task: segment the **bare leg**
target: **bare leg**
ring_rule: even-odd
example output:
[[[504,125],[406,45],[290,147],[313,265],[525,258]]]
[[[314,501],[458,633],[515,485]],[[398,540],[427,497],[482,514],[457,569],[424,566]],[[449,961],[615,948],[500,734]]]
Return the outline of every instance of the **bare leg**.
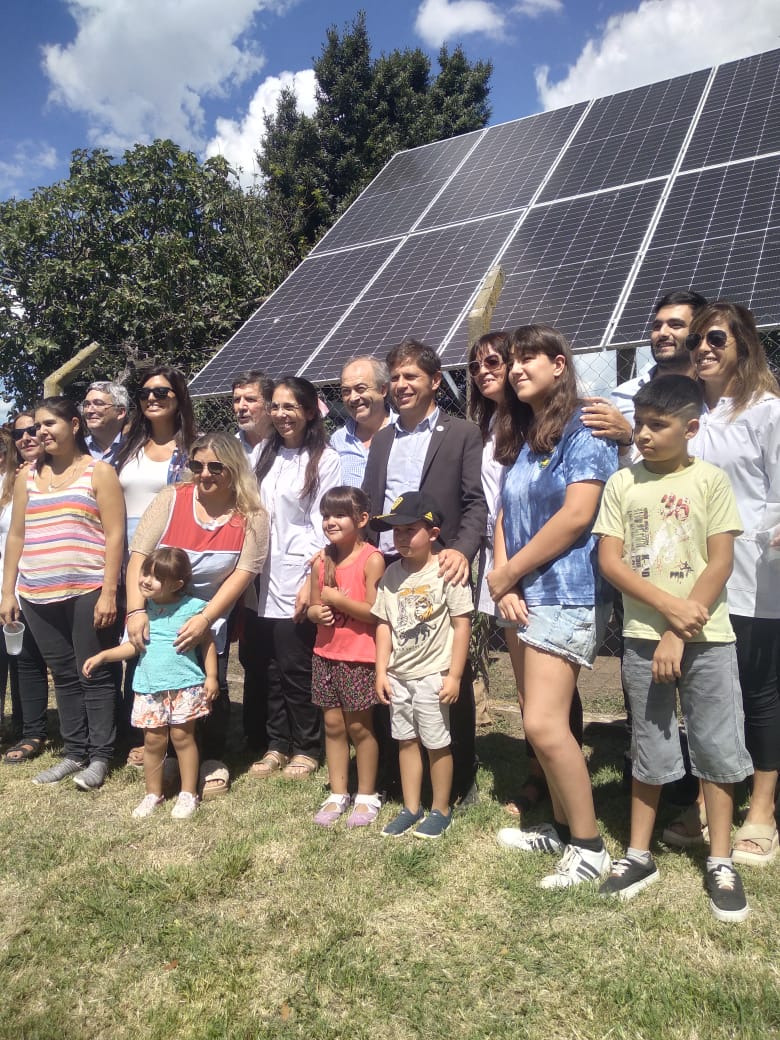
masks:
[[[701,785],[703,790],[706,809],[710,840],[710,855],[714,857],[729,857],[731,850],[731,829],[733,818],[733,784],[723,784],[702,780]]]
[[[399,760],[404,806],[414,814],[419,811],[420,805],[423,771],[420,743],[416,740],[405,740],[399,742]]]
[[[376,782],[379,750],[378,745],[373,729],[373,709],[344,713],[348,734],[355,748],[358,778],[358,794],[367,795],[372,795],[376,793]],[[361,805],[355,808],[365,811],[366,807]]]
[[[324,712],[325,748],[331,793],[335,795],[346,795],[348,790],[349,744],[344,713],[341,708],[326,708]]]
[[[144,730],[144,751],[143,764],[146,793],[161,797],[163,792],[163,764],[167,750],[169,734],[169,728],[165,726],[158,728]]]
[[[630,836],[629,847],[645,852],[649,851],[661,793],[662,786],[647,784],[632,777],[631,814]]]
[[[195,730],[195,719],[180,725],[174,725],[170,727],[171,740],[176,751],[181,779],[181,791],[192,794],[193,796],[197,795],[199,756],[194,734]]]
[[[581,839],[597,838],[599,833],[595,815],[590,780],[582,751],[572,733],[569,724],[570,707],[580,667],[560,657],[540,651],[526,645],[524,651],[525,708],[524,719],[526,732],[534,747],[549,783],[560,801],[572,834]]]
[[[745,823],[765,824],[773,825],[775,821],[774,799],[778,776],[778,770],[755,770],[753,777],[753,787]],[[748,852],[761,853],[761,847],[751,840],[743,839],[735,843],[735,848]]]
[[[428,749],[432,790],[432,808],[447,816],[450,810],[450,800],[453,776],[453,761],[450,746],[438,749]]]

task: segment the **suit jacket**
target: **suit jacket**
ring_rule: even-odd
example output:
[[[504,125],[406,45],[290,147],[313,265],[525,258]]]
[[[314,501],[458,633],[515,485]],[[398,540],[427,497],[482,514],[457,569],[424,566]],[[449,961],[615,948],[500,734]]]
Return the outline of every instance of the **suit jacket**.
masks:
[[[478,426],[440,411],[425,458],[420,486],[408,490],[418,490],[431,496],[442,515],[441,535],[446,547],[458,549],[470,562],[474,559],[486,534],[487,508],[481,481],[482,441]],[[395,434],[395,426],[389,425],[377,432],[371,442],[362,488],[370,498],[372,514],[382,513],[384,505],[388,461]],[[367,536],[376,542],[378,536],[369,529]]]

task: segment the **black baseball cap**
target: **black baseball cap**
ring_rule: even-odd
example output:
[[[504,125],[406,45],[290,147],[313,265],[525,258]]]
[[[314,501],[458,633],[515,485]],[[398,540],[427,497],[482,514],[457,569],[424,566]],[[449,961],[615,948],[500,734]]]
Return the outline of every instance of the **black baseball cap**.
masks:
[[[394,502],[389,513],[372,517],[370,523],[371,527],[377,531],[386,531],[396,526],[409,525],[421,520],[432,526],[441,527],[442,517],[431,497],[423,492],[407,492],[398,497]]]

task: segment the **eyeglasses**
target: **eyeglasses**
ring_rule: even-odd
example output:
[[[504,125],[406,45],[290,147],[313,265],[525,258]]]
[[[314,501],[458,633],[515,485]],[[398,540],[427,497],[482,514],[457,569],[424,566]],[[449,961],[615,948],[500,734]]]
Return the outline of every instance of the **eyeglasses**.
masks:
[[[354,393],[360,396],[371,390],[375,390],[379,389],[375,386],[362,384],[351,387],[347,386],[342,386],[340,389],[342,399],[347,399]]]
[[[106,402],[90,400],[86,400],[81,403],[82,412],[88,409],[92,409],[102,411],[112,407],[116,407],[113,402]]]
[[[721,350],[725,348],[728,340],[728,333],[719,329],[710,329],[704,337],[698,333],[689,334],[686,338],[685,343],[688,350],[692,351],[698,348],[704,338],[707,344],[714,349]]]
[[[144,387],[138,391],[137,397],[142,401],[148,401],[153,396],[158,401],[162,401],[168,398],[172,393],[175,397],[174,391],[168,387]]]
[[[474,378],[478,376],[483,366],[489,372],[495,371],[505,363],[499,354],[487,354],[482,358],[471,361],[468,365],[469,374]]]
[[[27,436],[31,438],[35,438],[39,427],[35,424],[34,424],[27,427],[19,429],[15,429],[11,431],[11,435],[14,441],[20,441],[23,437]]]
[[[286,403],[284,404],[272,403],[269,408],[270,415],[281,414],[289,416],[298,414],[303,410],[297,405]]]
[[[220,476],[224,473],[225,465],[221,462],[214,462],[210,461],[205,463],[195,460],[190,460],[188,466],[193,475],[200,476],[203,472],[205,467],[208,471],[209,475],[216,477]]]

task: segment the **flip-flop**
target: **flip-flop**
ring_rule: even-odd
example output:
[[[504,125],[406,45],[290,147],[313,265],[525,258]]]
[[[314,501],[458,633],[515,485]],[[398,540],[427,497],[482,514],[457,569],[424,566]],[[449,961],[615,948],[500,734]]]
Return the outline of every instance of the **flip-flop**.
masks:
[[[45,743],[45,738],[31,737],[33,738],[23,738],[20,740],[3,755],[3,762],[7,764],[19,764],[37,757],[41,752]],[[15,754],[16,752],[16,757],[9,757]]]
[[[248,770],[248,775],[257,778],[266,778],[283,769],[289,761],[288,756],[279,751],[269,749],[260,761],[253,763]]]
[[[142,745],[131,748],[126,759],[126,765],[138,769],[143,769],[144,761],[144,746]]]
[[[666,827],[662,833],[662,841],[667,845],[679,848],[687,848],[704,843],[709,843],[709,833],[706,821],[706,812],[705,807],[697,802],[690,806]]]
[[[549,795],[548,786],[545,779],[530,773],[522,786],[520,792],[505,803],[504,808],[508,815],[518,817],[530,811],[543,802]],[[523,794],[527,789],[529,794]],[[532,797],[530,793],[534,792]]]
[[[734,863],[763,867],[771,863],[776,857],[780,848],[780,841],[777,828],[774,824],[758,824],[749,822],[743,824],[734,834],[732,853],[732,859]],[[759,852],[738,849],[735,847],[739,841],[750,841],[759,847]]]
[[[230,787],[230,774],[225,764],[217,760],[206,760],[201,764],[199,772],[199,785],[201,793],[201,800],[205,801],[226,795]]]
[[[282,771],[282,776],[288,779],[296,779],[294,780],[306,779],[315,773],[319,767],[318,761],[310,756],[300,754],[293,757]]]

